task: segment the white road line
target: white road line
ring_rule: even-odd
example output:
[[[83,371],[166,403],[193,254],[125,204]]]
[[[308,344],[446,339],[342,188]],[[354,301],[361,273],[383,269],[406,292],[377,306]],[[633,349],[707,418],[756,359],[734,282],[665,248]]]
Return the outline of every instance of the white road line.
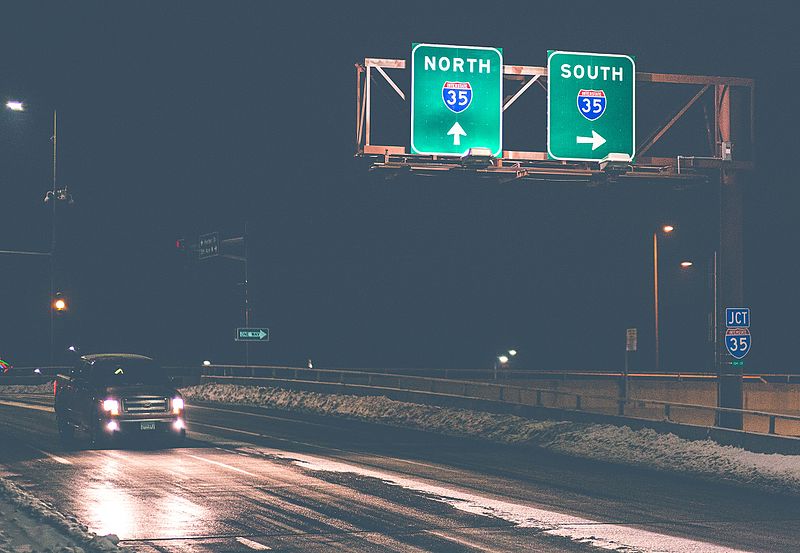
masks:
[[[186,456],[202,461],[218,466],[234,471],[254,477],[259,479],[259,476],[255,474],[224,463],[189,454],[187,452]]]
[[[243,537],[236,537],[236,541],[254,550],[262,551],[271,550],[271,548],[267,546],[257,542],[248,539]]]
[[[293,422],[311,426],[315,426],[323,428],[330,428],[330,425],[329,425],[296,419],[256,413],[231,409],[214,408],[212,407],[197,405],[190,403],[186,405],[193,410],[196,409],[216,411],[230,414],[233,413],[256,417],[289,422]]]
[[[425,530],[425,532],[429,534],[434,535],[442,539],[470,548],[491,553],[499,553],[499,551],[487,548],[487,547],[459,538],[442,533],[437,531],[431,530]]]
[[[12,406],[13,407],[18,407],[35,410],[46,412],[54,412],[54,409],[51,407],[8,400],[0,400],[0,405]]]
[[[68,465],[72,465],[73,463],[67,459],[64,458],[51,453],[44,450],[39,449],[32,446],[28,446],[29,448],[41,453],[45,455],[55,461],[61,464]]]

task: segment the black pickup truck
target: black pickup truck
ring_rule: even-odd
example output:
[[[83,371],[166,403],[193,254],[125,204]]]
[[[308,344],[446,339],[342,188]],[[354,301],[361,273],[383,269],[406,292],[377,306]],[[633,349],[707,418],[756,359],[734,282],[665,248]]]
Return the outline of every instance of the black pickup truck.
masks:
[[[186,436],[183,399],[157,364],[149,357],[131,354],[95,354],[82,356],[68,374],[58,374],[54,387],[54,402],[58,431],[64,442],[71,442],[77,429],[88,433],[93,445],[97,446],[127,435],[156,435],[173,437],[176,441],[182,441]]]

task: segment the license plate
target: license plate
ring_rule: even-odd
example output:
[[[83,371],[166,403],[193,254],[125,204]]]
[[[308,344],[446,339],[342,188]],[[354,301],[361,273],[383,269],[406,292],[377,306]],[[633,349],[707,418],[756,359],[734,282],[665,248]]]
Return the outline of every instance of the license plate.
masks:
[[[143,430],[155,430],[156,426],[156,422],[141,422],[140,425],[140,429]]]

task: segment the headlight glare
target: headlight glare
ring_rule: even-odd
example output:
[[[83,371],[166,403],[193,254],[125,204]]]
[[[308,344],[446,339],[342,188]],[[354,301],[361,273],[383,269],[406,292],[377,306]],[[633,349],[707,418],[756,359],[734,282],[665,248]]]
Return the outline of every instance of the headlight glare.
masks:
[[[103,401],[103,410],[113,416],[118,415],[119,413],[119,401],[115,399],[107,399]]]

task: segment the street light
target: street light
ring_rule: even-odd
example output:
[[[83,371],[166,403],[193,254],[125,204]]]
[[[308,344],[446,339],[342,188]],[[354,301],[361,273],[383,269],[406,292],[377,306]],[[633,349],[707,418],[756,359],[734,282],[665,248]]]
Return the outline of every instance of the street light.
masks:
[[[658,371],[660,366],[660,353],[659,349],[660,345],[659,322],[659,300],[658,285],[659,281],[658,274],[658,237],[659,231],[653,232],[653,255],[654,277],[654,320],[655,342],[655,370]],[[669,223],[661,227],[661,232],[666,235],[674,231],[675,227]]]
[[[20,112],[25,110],[25,106],[23,102],[14,100],[10,100],[6,102],[6,107],[10,110]]]
[[[682,261],[680,264],[681,268],[686,269],[690,268],[693,266],[693,262],[691,261],[685,260],[687,261]]]
[[[64,200],[69,206],[75,203],[66,185],[60,190],[57,185],[57,111],[53,109],[53,133],[51,137],[53,146],[52,153],[52,189],[48,190],[44,198],[44,203],[52,203],[52,226],[51,246],[49,254],[50,260],[50,297],[55,298],[56,282],[56,219],[56,204]],[[63,311],[63,309],[57,309],[53,303],[54,309],[50,309],[50,364],[54,364],[55,335],[53,314],[55,310]],[[19,100],[8,100],[5,105],[10,111],[21,112],[26,111],[26,106],[24,102]]]

